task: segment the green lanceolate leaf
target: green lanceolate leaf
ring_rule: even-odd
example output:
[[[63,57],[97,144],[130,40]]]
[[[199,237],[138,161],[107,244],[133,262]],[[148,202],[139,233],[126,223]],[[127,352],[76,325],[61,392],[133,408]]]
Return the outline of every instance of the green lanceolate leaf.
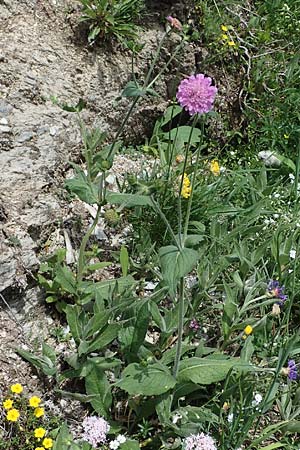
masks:
[[[79,356],[90,353],[96,351],[100,351],[114,340],[118,335],[121,325],[120,323],[116,323],[112,324],[109,324],[105,330],[90,341],[82,341],[78,348]]]
[[[66,266],[62,266],[58,265],[56,269],[56,275],[54,279],[61,287],[64,291],[72,294],[76,294],[77,290],[76,285],[76,280],[73,274],[70,269],[69,270]]]
[[[129,264],[129,257],[127,249],[124,245],[121,246],[120,255],[120,260],[122,272],[122,276],[126,277],[128,272]]]
[[[171,295],[175,295],[178,281],[182,277],[188,274],[195,266],[197,262],[198,258],[198,252],[192,249],[188,248],[184,248],[180,250],[174,245],[170,245],[165,247],[160,248],[159,253],[161,263],[161,267],[164,280],[168,283]]]
[[[49,376],[53,376],[55,375],[57,371],[56,367],[49,357],[45,355],[41,356],[37,356],[33,353],[26,351],[22,349],[17,349],[17,353],[35,367],[41,370],[45,375]]]
[[[107,201],[112,204],[117,204],[122,206],[123,207],[128,208],[138,206],[150,206],[152,205],[150,197],[146,196],[147,195],[131,194],[121,193],[107,192],[106,197]]]
[[[137,354],[141,345],[143,344],[147,331],[149,323],[150,317],[149,313],[148,302],[143,302],[142,305],[137,307],[137,309],[133,325],[125,328],[121,329],[119,333],[119,338],[121,342],[122,346],[122,350],[128,362],[133,362],[137,360]]]
[[[179,366],[178,381],[191,381],[194,383],[207,385],[221,381],[225,378],[230,370],[234,368],[240,370],[251,370],[251,366],[248,364],[243,362],[238,358],[217,359],[213,359],[213,357],[201,358],[194,357],[182,361]]]
[[[122,373],[122,377],[120,381],[116,383],[116,385],[130,394],[128,395],[146,395],[144,396],[159,395],[165,393],[175,386],[176,381],[167,368],[165,368],[161,365],[156,363],[151,365],[146,366],[136,363],[128,365]]]
[[[95,184],[88,181],[87,177],[82,170],[77,169],[76,171],[77,173],[75,177],[71,179],[65,181],[65,185],[68,191],[72,193],[78,195],[79,199],[89,204],[94,204],[98,202],[98,186]]]
[[[105,372],[101,369],[94,365],[92,369],[88,375],[85,379],[85,383],[86,391],[88,395],[92,395],[95,397],[91,400],[91,404],[96,412],[100,415],[107,417],[112,403],[112,399],[111,388],[106,376]]]
[[[137,97],[144,96],[146,92],[134,81],[129,81],[131,82],[128,82],[123,91],[121,95],[123,97],[128,97],[126,98],[133,97]]]
[[[82,314],[82,308],[76,305],[67,305],[65,309],[66,316],[67,320],[72,336],[74,339],[76,343],[78,343],[82,337],[83,323]]]
[[[54,443],[53,450],[68,450],[70,449],[73,442],[73,438],[71,434],[68,429],[68,427],[66,423],[64,423],[61,427],[57,436]]]
[[[126,442],[120,445],[119,449],[122,450],[140,450],[140,446],[138,442],[130,439],[131,440],[126,440]]]

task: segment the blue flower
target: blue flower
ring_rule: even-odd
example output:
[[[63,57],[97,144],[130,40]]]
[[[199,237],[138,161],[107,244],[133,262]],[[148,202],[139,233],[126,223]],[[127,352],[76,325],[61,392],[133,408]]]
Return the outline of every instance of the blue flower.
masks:
[[[284,304],[288,297],[286,294],[284,294],[285,287],[284,286],[280,286],[279,281],[275,280],[270,280],[267,287],[267,291],[269,296],[274,297],[279,299],[281,301],[275,302],[278,303],[281,307]]]

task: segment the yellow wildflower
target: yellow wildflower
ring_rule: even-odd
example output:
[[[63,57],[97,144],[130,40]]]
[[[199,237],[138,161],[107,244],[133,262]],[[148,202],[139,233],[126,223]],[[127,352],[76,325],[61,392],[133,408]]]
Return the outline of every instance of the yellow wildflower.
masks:
[[[11,392],[17,394],[21,394],[23,390],[23,388],[21,384],[17,383],[15,384],[13,384],[10,389],[11,389]]]
[[[38,418],[42,417],[44,414],[44,408],[40,407],[36,407],[38,408],[35,408],[34,413],[35,417]]]
[[[184,173],[183,184],[181,192],[182,197],[185,198],[189,198],[192,190],[190,186],[190,182],[189,178],[186,173]]]
[[[221,37],[222,40],[228,40],[229,38],[230,37],[226,34],[222,34]]]
[[[224,25],[221,25],[221,30],[225,32],[229,31],[228,30],[228,27]]]
[[[45,448],[43,447],[36,447],[35,450],[45,450]]]
[[[4,409],[8,410],[12,408],[13,402],[14,401],[10,399],[6,399],[8,400],[3,401],[3,404],[2,402]]]
[[[231,40],[232,41],[228,41],[228,45],[232,47],[236,46],[236,43],[235,42]]]
[[[251,334],[253,331],[253,329],[251,325],[247,325],[244,330],[244,334],[247,336]]]
[[[230,407],[230,404],[228,402],[224,402],[222,409],[226,412],[227,412]]]
[[[177,164],[178,164],[184,161],[184,156],[180,154],[178,154],[175,159]]]
[[[10,409],[7,414],[6,418],[7,420],[12,422],[16,422],[20,416],[20,414],[18,410],[14,408],[12,409]]]
[[[219,176],[220,174],[220,168],[219,164],[217,160],[212,160],[210,164],[210,169],[211,173],[215,176]]]
[[[53,447],[53,440],[50,438],[45,438],[42,442],[42,443],[45,448],[45,449],[49,449]]]
[[[43,428],[41,427],[34,429],[34,434],[35,438],[43,438],[45,436],[46,432],[47,431]]]
[[[39,398],[40,397],[34,396],[29,399],[29,405],[32,407],[37,408],[41,402],[41,399]]]

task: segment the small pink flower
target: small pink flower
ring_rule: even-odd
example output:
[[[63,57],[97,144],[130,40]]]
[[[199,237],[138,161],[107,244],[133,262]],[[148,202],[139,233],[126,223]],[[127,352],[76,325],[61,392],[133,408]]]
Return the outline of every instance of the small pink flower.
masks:
[[[94,447],[101,443],[106,443],[106,436],[109,431],[110,426],[106,420],[101,417],[93,416],[87,416],[82,423],[84,431],[82,435],[82,439],[89,443]]]
[[[182,31],[182,25],[180,21],[176,18],[173,17],[169,15],[170,16],[167,16],[166,20],[170,23],[172,27],[178,29],[176,30]]]
[[[182,447],[186,450],[217,450],[217,448],[214,441],[209,435],[206,435],[203,433],[197,435],[193,434],[191,435],[184,440],[184,447]]]
[[[188,111],[191,116],[197,113],[201,114],[206,113],[212,110],[213,106],[214,99],[217,92],[217,88],[211,85],[212,81],[210,77],[205,77],[204,74],[196,74],[198,75],[193,75],[188,78],[181,81],[178,88],[177,95],[177,99],[180,105]]]

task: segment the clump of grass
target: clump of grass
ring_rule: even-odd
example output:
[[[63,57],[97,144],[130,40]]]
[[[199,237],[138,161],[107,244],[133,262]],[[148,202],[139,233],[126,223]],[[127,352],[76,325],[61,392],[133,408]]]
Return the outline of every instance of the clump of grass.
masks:
[[[144,0],[79,0],[83,6],[81,18],[80,21],[89,23],[89,30],[88,39],[90,43],[94,43],[96,41],[113,39],[114,38],[123,43],[137,38],[137,27],[134,22],[140,15],[144,7]]]

